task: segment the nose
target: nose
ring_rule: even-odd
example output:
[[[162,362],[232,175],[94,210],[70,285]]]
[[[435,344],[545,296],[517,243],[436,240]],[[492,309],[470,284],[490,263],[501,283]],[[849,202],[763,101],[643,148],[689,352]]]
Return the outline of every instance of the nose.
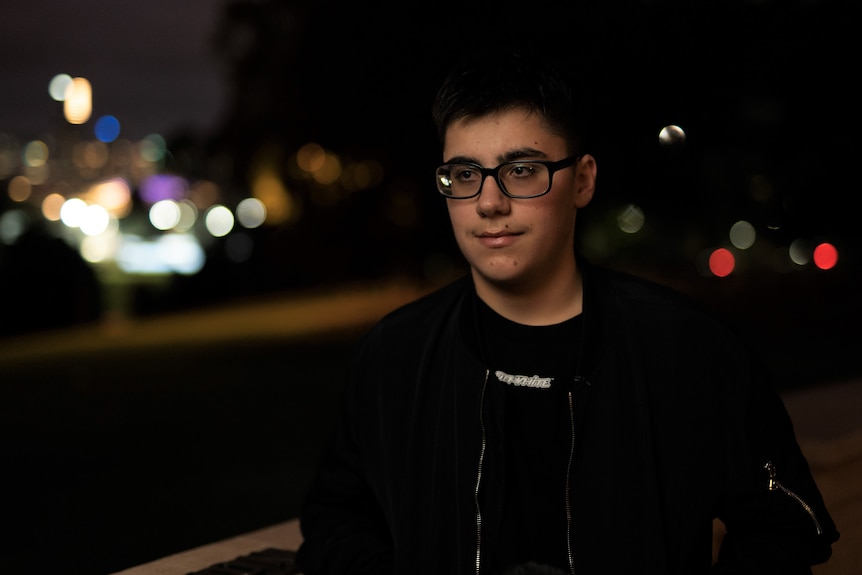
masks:
[[[477,212],[480,216],[489,217],[495,215],[508,213],[510,208],[510,198],[504,194],[493,175],[487,174],[485,178],[477,200],[476,206]]]

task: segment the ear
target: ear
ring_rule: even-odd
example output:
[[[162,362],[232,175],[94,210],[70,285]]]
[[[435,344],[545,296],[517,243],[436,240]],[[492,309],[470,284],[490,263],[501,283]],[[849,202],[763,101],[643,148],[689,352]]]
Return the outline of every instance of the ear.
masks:
[[[591,200],[595,191],[597,172],[597,165],[594,157],[589,154],[584,154],[578,161],[575,166],[576,171],[575,176],[575,204],[577,208],[585,207]]]

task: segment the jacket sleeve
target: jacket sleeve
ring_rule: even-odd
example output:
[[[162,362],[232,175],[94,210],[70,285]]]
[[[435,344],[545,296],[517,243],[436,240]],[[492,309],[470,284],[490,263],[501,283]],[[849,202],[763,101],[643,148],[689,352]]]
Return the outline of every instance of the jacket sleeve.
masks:
[[[802,575],[811,573],[810,566],[825,562],[831,555],[831,545],[838,539],[839,535],[796,439],[791,420],[778,393],[773,388],[761,363],[740,404],[746,405],[740,417],[739,432],[729,440],[727,489],[719,516],[725,525],[726,531],[713,572],[715,574]]]
[[[360,407],[358,385],[355,376],[350,378],[333,434],[321,455],[317,472],[304,501],[300,517],[300,524],[303,540],[297,556],[297,564],[305,575],[392,575],[392,540],[382,507],[367,481],[358,430],[361,426],[357,418],[365,411]]]

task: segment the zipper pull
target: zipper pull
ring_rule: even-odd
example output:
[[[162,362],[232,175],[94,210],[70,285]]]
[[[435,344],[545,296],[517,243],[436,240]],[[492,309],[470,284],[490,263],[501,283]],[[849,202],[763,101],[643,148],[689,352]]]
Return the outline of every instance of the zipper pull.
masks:
[[[776,472],[775,467],[771,460],[765,463],[764,468],[768,474],[768,491],[774,491],[779,489],[779,485],[776,479]]]
[[[823,531],[818,519],[814,511],[798,494],[781,484],[776,478],[777,473],[774,465],[770,459],[763,465],[768,475],[768,491],[774,491],[779,490],[795,501],[800,505],[802,509],[806,512],[813,522],[817,535],[822,535]]]

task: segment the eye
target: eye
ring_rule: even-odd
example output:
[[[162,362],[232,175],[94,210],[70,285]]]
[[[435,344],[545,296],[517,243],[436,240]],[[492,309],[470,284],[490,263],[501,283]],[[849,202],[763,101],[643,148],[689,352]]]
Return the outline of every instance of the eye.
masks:
[[[456,180],[462,182],[472,181],[478,179],[478,171],[473,166],[467,165],[452,165],[451,171],[453,180]]]
[[[528,178],[532,176],[536,173],[536,164],[520,162],[509,164],[505,172],[504,178]]]

